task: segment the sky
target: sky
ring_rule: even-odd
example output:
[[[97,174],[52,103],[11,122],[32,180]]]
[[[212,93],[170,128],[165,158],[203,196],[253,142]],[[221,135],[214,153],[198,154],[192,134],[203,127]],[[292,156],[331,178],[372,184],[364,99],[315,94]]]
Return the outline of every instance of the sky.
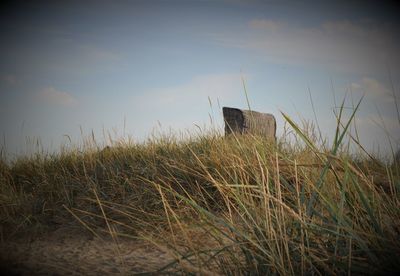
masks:
[[[278,137],[284,132],[284,119],[281,112],[288,114],[295,122],[312,121],[317,123],[323,136],[332,141],[336,125],[335,113],[345,98],[345,120],[349,116],[354,105],[363,97],[355,122],[360,141],[370,151],[384,154],[390,152],[390,144],[396,149],[400,144],[400,120],[395,104],[400,105],[400,32],[395,6],[385,1],[254,1],[231,0],[141,1],[21,1],[3,2],[0,11],[0,119],[1,147],[11,157],[30,153],[35,148],[34,141],[40,140],[42,150],[56,152],[62,145],[79,144],[84,137],[93,133],[100,143],[106,143],[108,132],[114,137],[131,137],[134,141],[142,142],[155,132],[172,130],[195,132],[212,124],[223,130],[222,106],[248,109],[243,84],[244,80],[251,109],[272,114],[276,117]]]

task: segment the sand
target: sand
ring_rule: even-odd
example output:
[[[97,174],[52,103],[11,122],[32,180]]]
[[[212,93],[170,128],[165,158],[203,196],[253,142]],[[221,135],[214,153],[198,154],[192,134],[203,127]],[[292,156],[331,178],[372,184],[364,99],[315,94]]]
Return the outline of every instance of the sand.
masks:
[[[100,237],[95,236],[81,227],[66,226],[34,236],[34,238],[25,236],[8,240],[3,240],[0,246],[0,268],[3,275],[22,275],[130,275],[140,273],[150,273],[158,274],[157,270],[166,265],[175,259],[147,241],[128,238],[118,238],[117,242],[109,235],[104,235]]]

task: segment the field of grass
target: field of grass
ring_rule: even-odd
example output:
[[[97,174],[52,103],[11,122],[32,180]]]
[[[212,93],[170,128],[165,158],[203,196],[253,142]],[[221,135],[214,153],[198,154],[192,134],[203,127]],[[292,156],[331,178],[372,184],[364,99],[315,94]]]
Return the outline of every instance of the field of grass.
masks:
[[[10,164],[0,161],[0,215],[2,240],[27,231],[40,231],[61,221],[79,221],[83,231],[91,231],[95,236],[101,230],[115,237],[120,236],[150,240],[175,255],[177,260],[164,268],[176,267],[184,273],[251,275],[278,274],[282,275],[347,274],[385,274],[400,271],[400,206],[399,202],[400,176],[399,163],[388,164],[362,151],[357,155],[349,153],[345,140],[348,122],[342,122],[339,113],[336,135],[331,146],[327,147],[310,128],[301,127],[284,115],[291,131],[286,133],[274,143],[258,137],[248,136],[224,137],[214,131],[180,140],[173,135],[162,135],[144,143],[120,142],[101,150],[94,141],[83,149],[70,149],[54,155],[40,154],[18,159]],[[291,134],[296,139],[288,139]]]

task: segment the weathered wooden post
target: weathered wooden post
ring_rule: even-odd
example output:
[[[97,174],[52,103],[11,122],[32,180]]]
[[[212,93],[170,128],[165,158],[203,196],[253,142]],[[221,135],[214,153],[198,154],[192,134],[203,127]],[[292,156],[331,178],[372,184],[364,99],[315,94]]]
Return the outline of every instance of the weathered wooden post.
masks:
[[[248,134],[260,136],[270,139],[276,140],[276,122],[275,117],[271,114],[266,113],[262,113],[250,110],[243,110],[235,108],[223,107],[223,113],[225,124],[225,135],[227,136],[232,133],[243,134]]]

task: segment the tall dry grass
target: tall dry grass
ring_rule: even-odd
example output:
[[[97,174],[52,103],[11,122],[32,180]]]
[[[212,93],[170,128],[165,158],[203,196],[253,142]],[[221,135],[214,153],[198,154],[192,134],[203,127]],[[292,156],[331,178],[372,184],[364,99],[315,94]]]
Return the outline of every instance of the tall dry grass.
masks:
[[[399,238],[400,224],[399,188],[400,183],[399,164],[387,164],[374,157],[371,153],[355,156],[349,152],[344,140],[358,105],[349,120],[343,122],[341,110],[337,115],[338,126],[330,149],[310,125],[299,127],[288,115],[283,114],[295,137],[295,143],[284,134],[275,144],[254,135],[223,137],[215,131],[181,140],[173,135],[159,136],[141,144],[126,142],[115,143],[112,147],[99,150],[94,140],[83,150],[73,149],[52,155],[40,154],[19,159],[11,164],[1,161],[0,166],[1,183],[0,214],[3,236],[10,237],[33,227],[51,227],[74,220],[96,236],[99,230],[115,235],[149,239],[175,256],[175,261],[159,271],[175,269],[185,273],[250,275],[279,274],[283,275],[326,274],[360,274],[391,273],[399,270],[400,244]]]

